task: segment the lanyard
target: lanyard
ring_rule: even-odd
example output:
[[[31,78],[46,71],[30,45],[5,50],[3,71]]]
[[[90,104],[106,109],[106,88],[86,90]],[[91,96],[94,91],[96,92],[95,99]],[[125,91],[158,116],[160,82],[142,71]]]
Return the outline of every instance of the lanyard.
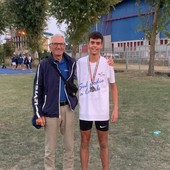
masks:
[[[100,56],[98,60],[96,63],[95,68],[93,74],[92,73],[92,72],[89,59],[88,60],[88,70],[90,75],[91,85],[91,86],[92,89],[91,88],[91,92],[92,90],[93,88],[94,89],[93,92],[94,90],[95,92],[95,88],[93,87],[93,83],[94,83],[97,72],[99,64]]]

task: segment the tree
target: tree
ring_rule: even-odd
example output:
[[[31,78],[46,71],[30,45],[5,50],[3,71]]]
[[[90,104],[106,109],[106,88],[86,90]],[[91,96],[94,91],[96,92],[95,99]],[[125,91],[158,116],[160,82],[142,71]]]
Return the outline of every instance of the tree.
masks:
[[[3,34],[8,26],[9,26],[9,22],[10,18],[8,14],[5,1],[1,0],[0,1],[0,34]]]
[[[13,53],[15,47],[14,46],[13,42],[9,41],[8,41],[4,44],[3,45],[5,51],[3,52],[5,52],[4,56],[9,57],[11,57]]]
[[[94,0],[73,0],[75,1],[69,0],[49,0],[50,2],[50,11],[51,15],[55,17],[59,23],[65,22],[66,23],[68,27],[67,32],[66,32],[70,43],[72,44],[76,51],[77,46],[80,42],[84,40],[86,34],[90,27],[95,24],[98,20],[99,16],[106,14],[109,12],[111,6],[113,6],[119,2],[123,1],[121,0],[102,0],[98,1]],[[75,54],[75,50],[73,55],[74,56]]]
[[[154,69],[155,55],[155,51],[156,37],[159,32],[163,32],[168,36],[170,36],[167,28],[170,24],[170,1],[168,0],[156,0],[158,1],[152,0],[145,0],[151,7],[151,11],[148,11],[148,13],[149,15],[152,11],[153,13],[153,19],[151,24],[150,25],[151,20],[149,18],[149,26],[146,24],[141,27],[141,30],[144,31],[145,34],[147,39],[150,41],[150,58],[149,63],[148,74],[149,76],[153,76],[154,74]],[[146,16],[149,17],[150,15]],[[138,2],[140,2],[139,0]],[[146,23],[146,20],[145,21]]]
[[[48,0],[16,0],[8,0],[7,2],[6,0],[7,8],[9,13],[12,17],[13,21],[12,22],[12,28],[13,26],[15,30],[21,30],[24,32],[28,39],[28,45],[33,52],[38,51],[39,53],[40,49],[40,42],[43,31],[46,25],[47,14],[48,4]]]
[[[5,63],[5,57],[9,57],[12,56],[14,48],[15,48],[13,43],[11,41],[7,41],[6,43],[0,45],[0,63]]]

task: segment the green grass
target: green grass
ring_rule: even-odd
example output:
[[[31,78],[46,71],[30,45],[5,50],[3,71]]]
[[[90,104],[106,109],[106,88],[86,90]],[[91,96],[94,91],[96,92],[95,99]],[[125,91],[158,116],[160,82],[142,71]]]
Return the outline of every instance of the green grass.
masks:
[[[170,78],[162,76],[153,77],[149,77],[144,73],[129,72],[129,73],[121,72],[123,73],[116,73],[116,77],[119,94],[119,121],[115,124],[110,124],[109,139],[110,163],[110,170],[166,170],[170,169],[170,97]],[[33,75],[0,75],[0,140],[0,170],[43,170],[44,142],[44,134],[43,129],[37,130],[31,125],[32,111],[31,101],[32,91]],[[99,153],[99,147],[95,130],[93,127],[90,150],[89,170],[102,170]],[[80,144],[80,138],[78,120],[78,107],[75,113],[76,114],[75,121],[75,170],[80,170],[79,148]],[[57,150],[57,165],[58,169],[62,169],[62,143],[59,139],[59,146]],[[160,129],[161,134],[155,136],[152,132]]]

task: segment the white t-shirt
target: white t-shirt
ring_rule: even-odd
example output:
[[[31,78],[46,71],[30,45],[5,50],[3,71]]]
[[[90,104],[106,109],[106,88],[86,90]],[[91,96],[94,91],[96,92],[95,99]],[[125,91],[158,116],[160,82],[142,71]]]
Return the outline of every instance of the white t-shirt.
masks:
[[[97,89],[93,92],[90,91],[91,77],[89,71],[88,62],[89,64],[89,56],[86,56],[81,58],[77,61],[77,76],[79,91],[79,119],[81,120],[96,121],[100,121],[109,120],[109,83],[115,83],[115,75],[113,67],[108,65],[107,61],[104,57],[100,57],[100,59],[93,86]],[[92,77],[96,66],[96,63],[90,63],[91,71]]]

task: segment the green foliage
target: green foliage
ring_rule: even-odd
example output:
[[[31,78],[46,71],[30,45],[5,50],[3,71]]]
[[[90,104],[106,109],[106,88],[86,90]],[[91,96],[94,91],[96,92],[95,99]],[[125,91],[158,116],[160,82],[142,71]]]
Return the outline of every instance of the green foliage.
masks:
[[[163,32],[166,36],[170,38],[170,32],[167,28],[169,25],[170,27],[170,1],[166,0],[163,1],[165,2],[161,2],[161,13],[160,11],[161,15],[161,20],[160,18],[161,22],[159,24],[159,30]]]
[[[41,37],[43,31],[46,25],[46,20],[49,14],[55,17],[59,23],[65,22],[68,26],[67,35],[71,44],[76,45],[81,41],[84,40],[85,35],[91,26],[97,22],[100,16],[109,12],[111,6],[113,6],[123,0],[103,0],[99,1],[93,0],[73,0],[75,1],[69,0],[32,0],[5,0],[0,4],[0,8],[5,10],[0,11],[0,15],[1,21],[6,21],[0,24],[0,33],[7,24],[10,29],[16,29],[21,30],[25,32],[28,38],[29,46],[33,51],[41,51],[40,47],[40,43],[39,41]],[[8,19],[2,19],[5,15]]]
[[[146,16],[142,17],[142,25],[140,26],[140,30],[142,30],[145,34],[146,38],[150,41],[150,56],[148,74],[149,76],[153,76],[154,74],[154,67],[155,55],[155,51],[156,37],[159,32],[163,32],[166,35],[170,37],[170,34],[167,28],[170,26],[170,1],[168,0],[156,0],[158,1],[152,0],[146,0],[144,1],[150,5],[150,10],[146,11],[149,13]],[[150,14],[153,13],[153,19],[150,19],[151,15]],[[137,0],[138,3],[142,2],[140,1],[142,0]]]
[[[3,45],[0,45],[0,66],[2,62],[3,64],[4,60],[4,50]]]
[[[3,45],[4,53],[5,57],[9,57],[12,56],[12,55],[14,51],[15,47],[13,43],[9,41],[8,41],[4,44]]]
[[[26,35],[28,38],[29,47],[34,51],[39,51],[40,49],[39,41],[42,35],[44,29],[46,25],[47,10],[48,6],[48,1],[46,0],[16,0],[8,0],[7,6],[8,6],[9,13],[12,14],[14,21],[13,19],[14,28],[21,30],[26,32]]]
[[[144,1],[150,5],[150,9],[147,11],[148,13],[149,14],[152,12],[154,12],[158,7],[159,11],[159,12],[157,16],[157,21],[156,25],[157,31],[156,29],[156,34],[160,32],[162,32],[169,36],[169,32],[167,28],[169,25],[170,27],[170,1],[168,0],[161,0],[159,4],[159,1],[151,0],[146,0]],[[151,16],[152,15],[146,15],[141,17],[142,23],[143,24],[139,26],[139,29],[143,31],[145,34],[147,39],[151,40],[151,34],[153,26],[153,23],[151,21]],[[139,3],[139,6],[141,0],[137,0],[137,3]]]
[[[0,47],[0,64],[5,62],[5,58],[7,57],[11,57],[13,53],[15,48],[13,43],[9,41],[8,40],[5,44],[1,44]]]
[[[40,60],[45,59],[43,58],[48,58],[46,57],[50,55],[50,53],[45,50],[44,52],[39,53],[39,56]]]
[[[113,6],[117,3],[121,1],[122,0],[102,0],[98,1],[94,0],[73,0],[75,1],[69,0],[50,0],[50,13],[56,18],[59,23],[65,22],[66,23],[68,27],[67,32],[69,39],[72,44],[77,44],[82,40],[84,39],[85,34],[89,29],[89,28],[97,22],[99,17],[104,14],[107,14],[109,11],[111,6]]]
[[[5,32],[5,28],[9,25],[9,18],[11,17],[7,17],[10,15],[7,15],[7,11],[8,12],[6,7],[6,3],[5,2],[1,2],[0,0],[0,34],[3,34]]]

